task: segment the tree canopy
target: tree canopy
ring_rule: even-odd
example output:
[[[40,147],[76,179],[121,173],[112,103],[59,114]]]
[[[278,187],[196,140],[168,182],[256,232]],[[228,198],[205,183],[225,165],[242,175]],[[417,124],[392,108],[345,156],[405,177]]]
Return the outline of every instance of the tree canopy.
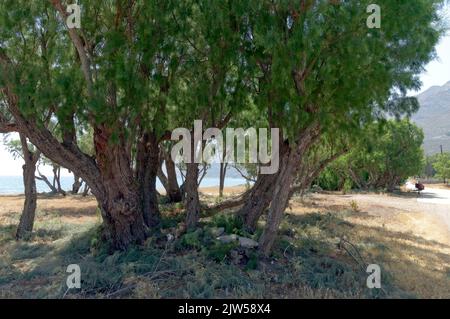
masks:
[[[3,129],[17,129],[49,159],[77,174],[88,184],[99,203],[104,223],[104,234],[114,248],[124,249],[133,243],[140,243],[161,224],[155,184],[159,166],[160,146],[170,138],[170,131],[179,126],[192,128],[194,119],[202,119],[206,125],[220,127],[257,123],[263,127],[281,129],[280,168],[275,175],[259,177],[247,203],[254,203],[256,197],[262,203],[253,216],[260,216],[265,208],[269,207],[268,223],[260,241],[263,253],[269,252],[289,198],[290,189],[310,149],[319,143],[325,134],[358,134],[367,124],[391,115],[399,117],[417,110],[417,101],[406,97],[408,90],[420,87],[418,75],[434,56],[434,47],[442,33],[438,11],[443,0],[398,1],[381,0],[377,3],[382,9],[382,28],[370,30],[366,23],[369,0],[354,1],[302,0],[256,1],[165,0],[143,1],[81,1],[81,29],[66,27],[68,1],[55,0],[43,1],[5,0],[0,3],[0,54],[1,122]],[[195,226],[199,216],[197,186],[198,166],[188,166],[187,224]],[[49,130],[46,125],[50,120],[58,122],[59,134]],[[78,137],[91,134],[93,149]]]

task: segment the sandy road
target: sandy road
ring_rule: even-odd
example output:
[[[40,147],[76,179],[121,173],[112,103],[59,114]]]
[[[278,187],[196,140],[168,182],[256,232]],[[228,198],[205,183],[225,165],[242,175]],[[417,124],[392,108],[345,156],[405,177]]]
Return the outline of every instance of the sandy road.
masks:
[[[401,231],[410,232],[425,238],[432,240],[439,240],[444,243],[450,244],[450,190],[441,189],[426,185],[426,190],[419,195],[416,193],[386,194],[364,193],[352,193],[343,195],[339,193],[327,193],[311,194],[309,198],[311,204],[307,212],[322,211],[341,211],[347,209],[351,209],[352,202],[356,204],[359,211],[375,217],[374,221],[374,225],[392,224]],[[303,212],[305,211],[304,205],[300,203],[294,211]]]
[[[422,211],[428,213],[437,215],[444,220],[448,227],[450,232],[450,190],[441,189],[433,188],[426,188],[417,199],[418,204]]]

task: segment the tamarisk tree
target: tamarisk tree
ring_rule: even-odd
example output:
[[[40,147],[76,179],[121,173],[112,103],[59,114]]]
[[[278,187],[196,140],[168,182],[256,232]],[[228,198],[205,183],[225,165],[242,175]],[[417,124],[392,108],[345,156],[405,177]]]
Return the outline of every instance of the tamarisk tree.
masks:
[[[398,115],[412,112],[417,109],[417,103],[412,99],[406,98],[406,92],[419,86],[418,76],[426,63],[434,57],[434,47],[442,33],[439,24],[440,19],[437,13],[443,1],[420,0],[407,2],[386,0],[376,2],[382,9],[382,20],[381,29],[367,27],[367,8],[371,1],[260,1],[250,2],[248,7],[250,24],[248,40],[251,48],[249,60],[261,69],[255,102],[266,117],[269,127],[278,127],[282,130],[284,139],[280,148],[280,168],[277,174],[259,177],[247,202],[239,213],[250,227],[268,207],[268,217],[265,229],[260,239],[260,249],[265,254],[269,254],[285,209],[288,203],[291,186],[305,156],[310,148],[320,141],[320,136],[328,131],[345,130],[356,134],[364,124],[387,115]]]
[[[159,141],[164,139],[168,114],[166,99],[171,93],[170,83],[175,77],[185,53],[181,47],[176,45],[176,26],[171,17],[176,10],[174,1],[140,1],[90,2],[82,3],[82,29],[68,29],[66,25],[66,4],[59,0],[33,2],[25,1],[2,1],[0,5],[0,90],[7,109],[12,116],[14,125],[49,159],[73,172],[87,183],[98,201],[102,215],[105,238],[111,241],[113,248],[124,249],[131,243],[140,243],[145,239],[148,227],[156,227],[159,222],[155,183],[159,164]],[[77,131],[82,127],[89,127],[93,133],[94,155],[82,151],[77,142]],[[42,121],[42,113],[56,120],[61,130],[60,138],[46,128]]]

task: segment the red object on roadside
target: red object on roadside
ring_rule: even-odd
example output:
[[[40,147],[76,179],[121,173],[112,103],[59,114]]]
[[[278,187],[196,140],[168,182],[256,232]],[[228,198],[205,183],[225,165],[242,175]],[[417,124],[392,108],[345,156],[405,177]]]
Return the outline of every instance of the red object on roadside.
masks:
[[[426,188],[425,187],[424,185],[420,183],[416,183],[415,185],[416,189],[420,190],[418,191],[422,191]]]

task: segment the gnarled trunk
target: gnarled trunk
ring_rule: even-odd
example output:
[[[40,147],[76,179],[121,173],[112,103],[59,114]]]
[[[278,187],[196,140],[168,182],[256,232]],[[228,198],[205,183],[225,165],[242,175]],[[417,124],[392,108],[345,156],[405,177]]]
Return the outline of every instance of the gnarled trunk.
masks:
[[[267,175],[260,174],[251,190],[243,207],[239,210],[237,214],[242,220],[247,231],[252,232],[256,231],[257,224],[260,218],[271,203],[275,187],[275,185],[279,172],[278,173]],[[280,169],[286,163],[288,147],[286,143],[280,145]]]
[[[145,133],[138,145],[137,154],[137,164],[136,175],[139,187],[139,192],[142,204],[144,222],[149,227],[154,227],[160,224],[160,211],[159,213],[156,185],[156,181],[159,165],[159,153],[157,140],[154,134]]]
[[[22,150],[24,157],[25,163],[23,166],[23,178],[25,194],[25,201],[19,224],[16,233],[16,239],[21,239],[32,232],[34,224],[35,215],[37,204],[37,192],[35,176],[36,168],[36,164],[40,156],[39,150],[35,154],[28,149],[26,138],[23,134],[20,134],[20,138],[22,146]]]
[[[247,231],[254,232],[256,229],[257,224],[260,218],[269,205],[271,200],[275,181],[278,174],[272,174],[270,175],[259,175],[256,182],[252,188],[249,195],[248,195],[244,205],[238,212],[237,214],[242,220]]]
[[[97,200],[102,214],[105,238],[110,239],[113,249],[126,249],[131,243],[142,243],[146,236],[142,205],[139,194],[139,189],[131,164],[131,147],[126,142],[126,138],[120,134],[117,139],[113,139],[113,129],[106,124],[94,124],[94,134],[95,158],[83,153],[78,146],[73,132],[66,134],[62,142],[58,141],[48,129],[39,125],[35,119],[26,117],[20,110],[18,97],[14,92],[14,83],[8,82],[0,89],[7,99],[8,109],[13,117],[18,128],[44,155],[55,163],[75,172],[88,184]],[[0,66],[10,69],[13,67],[8,58],[0,53]]]
[[[268,213],[268,219],[264,231],[259,240],[259,249],[264,255],[269,256],[285,211],[289,201],[291,193],[291,186],[299,169],[301,166],[301,161],[310,147],[319,136],[319,127],[316,125],[312,125],[304,130],[299,136],[295,147],[290,147],[286,154],[283,157],[283,163],[280,167],[276,181]]]
[[[145,240],[146,236],[142,211],[142,206],[137,189],[130,188],[126,190],[122,189],[113,181],[105,181],[106,193],[98,199],[99,205],[104,223],[104,238],[111,243],[114,249],[125,250],[131,244],[140,244]]]
[[[291,154],[287,163],[281,166],[276,180],[271,202],[269,209],[267,221],[264,231],[260,238],[259,244],[260,249],[263,254],[268,255],[270,252],[276,237],[277,232],[283,216],[284,211],[288,203],[290,195],[290,187],[294,179],[294,175],[299,157]]]
[[[100,180],[96,189],[93,189],[94,194],[98,200],[104,223],[104,234],[107,240],[109,240],[114,248],[123,250],[133,243],[140,244],[146,239],[146,231],[144,221],[143,207],[141,199],[139,186],[136,182],[133,170],[131,166],[131,155],[127,148],[123,139],[119,137],[119,142],[111,142],[111,132],[107,127],[98,125],[94,131],[94,143],[96,151],[96,156]]]

